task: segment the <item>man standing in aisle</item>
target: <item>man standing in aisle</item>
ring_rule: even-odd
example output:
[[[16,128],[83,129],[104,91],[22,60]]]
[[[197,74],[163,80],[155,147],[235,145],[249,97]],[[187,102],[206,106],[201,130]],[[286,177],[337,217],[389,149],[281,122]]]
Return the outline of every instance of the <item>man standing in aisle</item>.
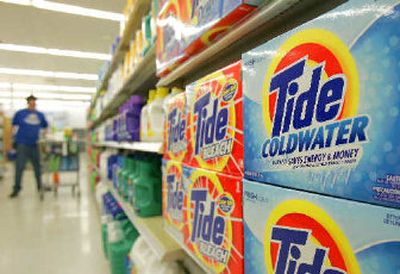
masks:
[[[15,139],[17,155],[15,167],[15,182],[12,193],[10,194],[10,198],[14,198],[17,197],[21,188],[21,182],[23,173],[27,160],[30,160],[33,166],[37,184],[38,191],[40,191],[42,186],[39,148],[37,144],[41,129],[47,129],[48,123],[43,113],[36,110],[36,102],[37,98],[32,95],[26,98],[28,106],[26,109],[22,109],[15,113],[12,123],[14,128],[17,130]]]

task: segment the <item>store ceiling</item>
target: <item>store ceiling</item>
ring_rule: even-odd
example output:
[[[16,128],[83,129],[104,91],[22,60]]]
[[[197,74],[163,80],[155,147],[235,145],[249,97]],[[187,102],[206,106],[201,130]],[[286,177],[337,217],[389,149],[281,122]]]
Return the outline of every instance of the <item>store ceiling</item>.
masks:
[[[109,53],[109,49],[119,31],[119,22],[89,17],[39,9],[34,7],[4,3],[0,1],[0,43],[26,45],[38,47],[104,53]],[[0,68],[10,68],[68,72],[97,74],[104,61],[100,60],[86,59],[6,51],[0,50]],[[91,87],[95,86],[95,81],[67,79],[61,79],[27,76],[21,76],[0,74],[0,82],[10,82],[53,85],[65,85]],[[52,0],[50,1],[113,12],[122,13],[126,0]]]

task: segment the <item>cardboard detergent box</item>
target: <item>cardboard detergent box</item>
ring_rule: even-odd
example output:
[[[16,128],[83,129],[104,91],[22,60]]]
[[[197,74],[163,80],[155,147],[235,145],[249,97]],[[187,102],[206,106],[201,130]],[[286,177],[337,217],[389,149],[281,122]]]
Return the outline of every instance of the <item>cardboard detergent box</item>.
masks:
[[[188,161],[187,159],[191,153],[191,147],[189,141],[189,130],[188,107],[186,93],[180,93],[175,95],[169,99],[165,107],[164,137],[164,150],[164,159],[177,161],[182,162]]]
[[[157,26],[157,45],[156,49],[157,65],[157,74],[160,76],[165,76],[179,65],[185,61],[191,56],[200,52],[218,38],[231,29],[234,25],[243,20],[263,1],[261,0],[241,0],[225,1],[221,0],[191,1],[186,1],[179,0],[175,1],[160,1],[162,6],[158,15]]]
[[[190,19],[189,24],[184,32],[185,44],[186,42],[185,53],[189,55],[193,55],[199,52],[211,44],[215,40],[231,29],[234,25],[243,20],[263,2],[262,0],[235,0],[231,1],[217,0],[207,0],[205,1],[193,1],[193,5],[191,7]]]
[[[185,45],[185,41],[183,37],[183,33],[184,31],[183,26],[188,24],[190,16],[190,2],[181,0],[169,1],[162,3],[163,6],[158,14],[156,23],[157,27],[156,52],[156,60],[157,76],[165,76],[177,66],[182,63],[187,59],[187,55],[184,53]]]
[[[244,194],[243,201],[244,207],[245,253],[245,272],[255,274],[259,273],[278,274],[358,274],[399,273],[400,267],[400,210],[316,194],[293,190],[276,186],[243,180]]]
[[[241,63],[237,62],[211,74],[191,84],[186,87],[186,92],[189,108],[189,119],[191,155],[187,159],[185,163],[193,167],[198,167],[239,176],[243,175],[243,132],[242,97]]]
[[[174,237],[177,240],[181,243],[183,243],[183,231],[184,227],[183,208],[185,196],[185,192],[183,184],[183,169],[182,163],[174,161],[170,161],[163,159],[162,164],[162,213],[165,227]]]
[[[400,46],[400,0],[350,0],[327,13],[286,33],[243,55],[245,164],[245,177],[254,180],[373,203],[396,207],[400,207],[400,76],[399,72]]]
[[[183,187],[185,191],[183,207],[183,221],[184,225],[183,232],[185,244],[192,254],[198,258],[203,264],[214,273],[243,273],[243,255],[242,188],[242,182],[240,177],[236,177],[229,175],[192,167],[183,166]]]

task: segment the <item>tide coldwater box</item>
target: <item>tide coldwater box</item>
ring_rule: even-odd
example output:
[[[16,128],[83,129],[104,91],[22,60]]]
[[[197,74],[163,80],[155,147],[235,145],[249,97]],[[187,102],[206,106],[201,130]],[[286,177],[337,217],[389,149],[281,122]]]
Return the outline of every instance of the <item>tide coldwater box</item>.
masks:
[[[400,61],[400,0],[350,0],[316,19],[300,26],[243,55],[245,159],[245,177],[254,180],[395,207],[400,207]]]
[[[201,79],[187,86],[186,89],[187,102],[189,107],[189,136],[191,151],[185,162],[188,166],[198,167],[239,176],[243,176],[243,134],[242,99],[241,62],[236,62]]]
[[[244,180],[244,201],[245,259],[245,272],[255,274],[261,273],[278,274],[375,274],[386,273],[397,274],[400,270],[400,210],[315,194]]]

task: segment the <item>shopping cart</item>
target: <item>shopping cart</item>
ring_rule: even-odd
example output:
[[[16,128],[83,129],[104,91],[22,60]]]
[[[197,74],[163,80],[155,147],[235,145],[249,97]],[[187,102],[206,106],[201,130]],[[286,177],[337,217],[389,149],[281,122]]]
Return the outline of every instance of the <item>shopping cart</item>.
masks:
[[[44,195],[46,191],[53,191],[55,196],[57,196],[59,187],[71,187],[72,191],[72,195],[80,197],[80,147],[78,142],[70,140],[44,140],[39,142],[40,146],[41,154],[42,178],[43,184],[42,190],[39,197],[44,200]],[[64,181],[61,177],[69,178]],[[62,176],[62,174],[69,175],[67,176]]]

